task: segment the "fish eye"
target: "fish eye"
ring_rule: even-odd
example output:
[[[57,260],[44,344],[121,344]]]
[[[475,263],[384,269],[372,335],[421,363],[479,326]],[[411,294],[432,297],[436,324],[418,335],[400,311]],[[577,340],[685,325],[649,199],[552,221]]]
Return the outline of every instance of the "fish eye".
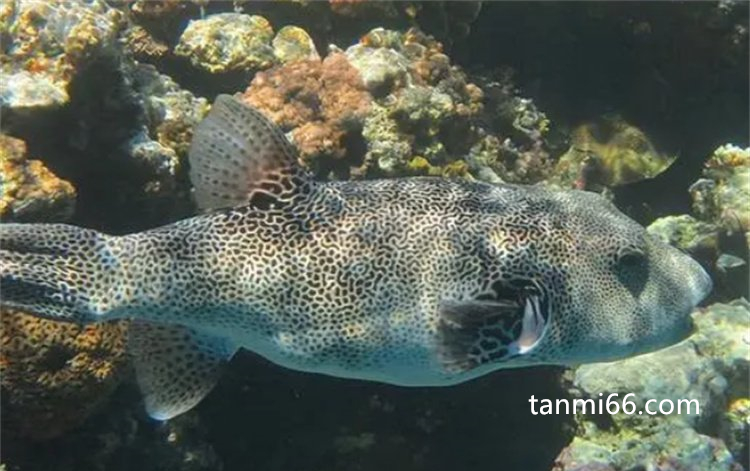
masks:
[[[646,256],[643,250],[632,246],[624,246],[617,251],[616,262],[619,266],[626,267],[633,267],[638,266],[645,262]]]

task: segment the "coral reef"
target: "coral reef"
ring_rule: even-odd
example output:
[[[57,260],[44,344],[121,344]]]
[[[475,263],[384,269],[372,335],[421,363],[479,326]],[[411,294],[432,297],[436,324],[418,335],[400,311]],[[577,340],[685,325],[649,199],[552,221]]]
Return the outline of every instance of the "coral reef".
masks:
[[[57,436],[79,425],[101,405],[122,379],[126,364],[125,344],[126,324],[122,322],[98,324],[84,327],[69,323],[64,323],[41,319],[22,312],[5,310],[0,317],[1,332],[0,381],[3,391],[3,427],[7,432],[37,439],[45,439]]]
[[[269,68],[276,60],[270,43],[273,37],[273,30],[270,23],[265,18],[256,15],[252,16],[238,13],[221,13],[212,15],[204,19],[192,20],[182,34],[174,52],[178,56],[188,58],[194,66],[212,73],[223,73],[235,71],[251,71]]]
[[[182,89],[169,77],[160,73],[151,65],[138,65],[133,67],[130,74],[134,90],[141,97],[143,122],[138,134],[131,139],[134,147],[146,141],[146,146],[155,146],[158,150],[156,154],[169,157],[150,164],[156,173],[158,168],[169,168],[171,173],[173,167],[179,165],[179,161],[186,157],[192,135],[192,128],[203,119],[209,108],[207,101],[203,98],[197,98],[190,92]]]
[[[288,25],[281,28],[275,35],[271,23],[262,16],[237,13],[218,13],[202,19],[191,20],[188,26],[182,33],[174,49],[175,56],[188,59],[193,66],[212,74],[225,74],[235,72],[254,72],[267,69],[273,65],[306,59],[315,60],[319,59],[315,44],[306,31],[299,27]],[[130,31],[131,47],[142,54],[156,55],[161,48],[159,42],[144,29],[135,29]]]
[[[117,35],[124,25],[122,12],[108,7],[105,2],[97,0],[89,1],[48,2],[31,0],[13,0],[3,3],[0,13],[0,28],[7,43],[3,45],[4,53],[0,58],[0,72],[5,77],[0,83],[0,105],[5,111],[20,111],[56,108],[68,103],[69,98],[69,86],[77,74],[89,64],[103,56],[117,53]]]
[[[712,299],[729,300],[747,292],[750,209],[750,150],[745,148],[747,87],[747,2],[727,1],[697,4],[546,4],[494,3],[480,9],[480,2],[249,1],[105,0],[9,0],[0,2],[0,114],[0,219],[30,221],[68,221],[115,233],[139,231],[191,213],[185,159],[193,130],[217,93],[238,93],[277,122],[300,149],[303,162],[322,178],[434,175],[594,189],[620,186],[614,194],[658,174],[669,192],[685,196],[678,212],[649,208],[653,215],[687,212],[685,187],[693,180],[700,161],[718,142],[737,142],[718,148],[691,189],[694,213],[659,218],[648,232],[687,251],[711,269],[716,287]],[[507,469],[547,469],[557,454],[557,470],[736,470],[747,465],[750,410],[748,390],[748,305],[740,301],[715,305],[694,315],[698,333],[673,348],[613,364],[584,366],[572,373],[567,390],[575,398],[598,398],[598,394],[635,392],[639,408],[648,399],[698,399],[702,411],[689,415],[593,416],[530,416],[525,406],[531,394],[566,398],[554,369],[503,371],[460,387],[418,390],[338,381],[282,370],[240,353],[224,380],[198,410],[163,424],[147,420],[134,385],[125,380],[124,323],[83,328],[40,320],[18,312],[3,313],[0,360],[3,409],[4,457],[11,469],[205,470],[248,466],[272,469],[379,469],[398,466],[419,470],[494,467],[500,455]],[[648,131],[648,135],[620,118],[591,119],[614,109]],[[663,174],[674,159],[658,149],[680,149],[680,164]],[[561,128],[581,122],[566,143]],[[330,409],[331,397],[345,399]]]
[[[304,29],[294,26],[283,26],[278,32],[272,41],[272,45],[275,56],[283,63],[299,60],[318,60],[320,59],[313,41]]]
[[[748,114],[748,24],[750,4],[742,1],[722,1],[680,5],[659,3],[550,3],[543,6],[513,2],[485,2],[479,17],[472,25],[472,33],[467,42],[451,52],[465,64],[491,66],[502,64],[517,69],[517,83],[561,126],[589,122],[592,118],[614,111],[644,130],[659,149],[679,154],[679,168],[695,165],[718,143],[733,142],[743,145],[747,142]],[[677,183],[671,174],[670,181],[681,187],[687,182]],[[675,54],[676,43],[683,53]]]
[[[0,59],[0,69],[5,77],[0,83],[0,104],[3,114],[3,132],[26,141],[31,147],[31,153],[46,162],[55,163],[52,167],[74,185],[78,194],[77,206],[97,206],[106,201],[130,202],[155,209],[154,220],[172,211],[184,213],[184,196],[188,190],[180,165],[191,136],[192,126],[200,120],[207,109],[207,102],[180,88],[171,78],[158,72],[149,65],[136,63],[129,54],[124,54],[119,34],[126,39],[134,30],[128,27],[128,14],[104,2],[76,0],[54,3],[25,0],[4,3],[0,15],[0,22],[6,53]],[[99,212],[91,218],[107,225],[117,211]],[[31,171],[37,172],[38,165],[34,163]]]
[[[476,169],[488,176],[492,182],[495,178],[511,182],[536,183],[549,178],[552,173],[554,161],[552,157],[557,155],[560,137],[545,113],[539,109],[531,99],[520,96],[513,80],[513,71],[507,68],[500,68],[479,74],[475,77],[485,96],[485,120],[488,130],[496,136],[487,136],[481,146],[482,156],[478,161],[476,153],[471,155],[475,165],[480,165],[481,169]]]
[[[72,101],[65,114],[49,121],[52,129],[44,135],[47,140],[35,141],[45,159],[55,160],[56,166],[77,186],[79,211],[75,216],[78,223],[91,224],[117,231],[122,224],[132,229],[133,224],[153,225],[164,218],[189,212],[188,185],[183,164],[195,124],[200,121],[208,108],[207,101],[181,88],[169,77],[158,72],[152,65],[136,63],[122,56],[118,61],[97,63],[94,68],[76,79]],[[20,127],[12,131],[25,137],[28,128]],[[128,209],[138,211],[128,215]]]
[[[27,155],[26,144],[21,140],[0,134],[0,219],[21,221],[30,220],[63,221],[69,219],[73,212],[75,204],[75,190],[70,183],[57,177],[38,160],[30,160]]]
[[[597,189],[621,185],[655,177],[669,167],[677,156],[669,156],[658,152],[644,132],[616,116],[607,116],[591,123],[583,124],[572,131],[570,149],[559,158],[554,173],[554,181],[563,186],[581,189]]]
[[[719,255],[719,239],[716,225],[697,220],[689,215],[680,215],[678,216],[667,216],[656,220],[647,227],[648,232],[657,236],[665,242],[688,252],[696,258],[708,258],[711,262],[715,262]]]
[[[378,27],[403,31],[411,27],[417,27],[435,37],[448,46],[462,42],[471,30],[471,25],[477,18],[480,12],[482,1],[433,1],[429,2],[417,1],[376,1],[348,0],[312,1],[256,2],[245,0],[233,0],[235,11],[264,16],[275,25],[292,24],[303,28],[320,44],[351,44],[357,41],[363,32]],[[209,2],[206,9],[212,11],[229,10],[232,5],[228,2]]]
[[[207,431],[197,412],[192,411],[167,422],[156,422],[144,415],[138,392],[132,384],[125,382],[110,396],[106,407],[101,407],[76,429],[62,434],[51,440],[34,441],[31,447],[27,438],[4,434],[4,459],[11,463],[24,462],[24,469],[54,469],[58,471],[95,470],[100,471],[125,471],[135,469],[146,471],[219,471],[224,468],[222,461],[207,438]]]
[[[728,233],[740,232],[745,234],[750,248],[750,183],[750,148],[743,149],[734,145],[728,144],[718,147],[704,165],[703,177],[695,183],[690,189],[693,200],[693,209],[699,218],[715,223]]]
[[[750,150],[728,144],[719,147],[705,163],[702,178],[695,182],[690,189],[695,217],[688,215],[668,216],[655,220],[648,228],[649,232],[688,252],[712,270],[712,274],[718,294],[728,299],[746,295],[748,282],[747,266],[750,248],[750,234],[748,230],[750,222]]]
[[[323,61],[310,59],[293,62],[257,74],[243,96],[244,101],[264,112],[285,131],[289,133],[300,152],[301,159],[318,173],[324,176],[335,168],[341,166],[340,161],[354,158],[347,145],[361,128],[363,119],[369,110],[371,99],[364,87],[357,71],[348,62],[343,54],[333,53]]]
[[[263,111],[287,133],[300,150],[302,161],[322,178],[357,178],[377,176],[420,175],[472,176],[494,181],[540,181],[546,174],[549,152],[545,138],[550,122],[528,99],[520,98],[511,85],[505,84],[502,92],[493,94],[490,109],[484,108],[485,94],[442,52],[442,44],[413,28],[405,33],[377,28],[364,35],[358,43],[343,51],[333,46],[324,61],[314,57],[314,48],[300,49],[309,39],[300,28],[281,28],[274,41],[278,45],[283,37],[294,37],[294,47],[284,46],[287,52],[276,52],[279,58],[295,50],[292,55],[299,58],[257,73],[242,97],[246,102]],[[504,139],[494,138],[494,132],[502,133]],[[483,158],[475,156],[481,146]]]
[[[750,366],[749,332],[750,324],[750,304],[743,300],[727,304],[716,304],[692,314],[698,331],[690,338],[668,349],[616,362],[581,366],[574,373],[572,395],[577,398],[599,400],[615,393],[620,412],[603,417],[590,413],[578,416],[579,426],[578,435],[558,458],[555,470],[600,469],[652,469],[660,463],[669,464],[667,469],[738,470],[747,451],[744,445],[738,445],[737,439],[747,434],[747,408],[743,406],[750,396],[748,373]],[[645,413],[646,402],[652,399],[651,410],[657,410],[664,400],[672,401],[675,411],[650,415]],[[631,394],[628,399],[640,413],[626,414],[622,412],[624,395]],[[682,413],[675,412],[682,401]],[[690,407],[686,401],[693,401]]]
[[[365,85],[373,96],[376,104],[365,120],[363,134],[367,148],[365,163],[371,173],[390,175],[429,173],[441,173],[445,165],[463,160],[476,139],[476,131],[472,129],[471,120],[482,112],[482,91],[468,80],[461,70],[451,65],[448,57],[442,53],[442,46],[433,39],[415,30],[402,33],[376,28],[363,37],[360,43],[347,49],[346,55],[350,62],[362,74]],[[457,165],[464,168],[465,162]]]

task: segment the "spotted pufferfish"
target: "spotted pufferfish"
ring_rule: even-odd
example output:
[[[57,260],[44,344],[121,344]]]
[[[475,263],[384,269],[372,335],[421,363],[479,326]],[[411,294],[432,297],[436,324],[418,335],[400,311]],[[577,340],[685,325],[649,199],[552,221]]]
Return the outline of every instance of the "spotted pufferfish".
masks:
[[[0,298],[2,304],[55,320],[85,323],[132,318],[129,347],[148,414],[157,419],[169,419],[194,407],[216,384],[222,367],[239,348],[246,348],[279,365],[296,370],[409,386],[445,386],[464,382],[502,368],[547,364],[566,365],[613,360],[669,346],[691,333],[690,311],[711,291],[712,280],[694,259],[653,237],[599,194],[431,177],[329,182],[316,182],[298,162],[297,153],[278,128],[257,111],[224,94],[197,127],[189,154],[190,174],[200,215],[143,232],[118,237],[66,224],[0,224]]]

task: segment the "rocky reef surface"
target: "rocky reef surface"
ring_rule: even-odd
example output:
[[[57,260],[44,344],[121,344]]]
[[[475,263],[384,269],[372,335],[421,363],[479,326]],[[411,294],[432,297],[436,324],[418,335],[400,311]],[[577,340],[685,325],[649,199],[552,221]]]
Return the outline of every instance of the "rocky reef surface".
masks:
[[[745,299],[728,304],[715,304],[697,311],[693,315],[697,330],[689,339],[666,349],[617,362],[586,365],[571,372],[571,397],[578,399],[594,399],[596,406],[589,406],[588,414],[578,414],[576,436],[559,456],[554,469],[564,471],[596,469],[613,470],[637,468],[667,470],[696,469],[711,471],[735,471],[742,468],[743,457],[747,457],[750,426],[748,383],[750,370],[750,305]],[[596,413],[600,398],[606,404],[611,395],[614,414]],[[653,401],[648,409],[657,413],[653,415],[646,413],[647,401]]]
[[[749,283],[747,262],[750,249],[750,234],[748,230],[750,219],[750,148],[743,149],[728,143],[717,148],[705,162],[701,177],[688,188],[692,201],[692,214],[672,215],[656,219],[648,228],[651,233],[688,252],[710,269],[716,285],[715,295],[733,298],[745,294]]]
[[[669,349],[611,364],[589,365],[564,373],[558,367],[505,372],[454,388],[417,391],[317,377],[281,370],[247,354],[239,354],[215,392],[194,411],[163,424],[145,417],[125,356],[126,323],[81,327],[40,320],[20,312],[4,312],[1,324],[0,384],[2,388],[4,459],[8,469],[128,469],[161,470],[266,469],[473,469],[483,467],[526,470],[737,470],[748,467],[749,362],[748,255],[750,248],[750,159],[747,133],[747,4],[729,1],[665,5],[585,4],[569,5],[463,2],[366,2],[354,0],[261,2],[42,0],[9,0],[0,4],[0,216],[3,221],[71,222],[113,233],[138,231],[194,214],[185,161],[194,126],[204,117],[217,93],[234,93],[276,122],[300,151],[301,162],[322,180],[428,175],[584,189],[604,193],[656,235],[691,254],[709,269],[717,287],[708,305],[693,313],[697,334]],[[697,399],[702,409],[697,414],[530,416],[529,396],[580,399],[635,392],[639,409],[647,399]],[[576,63],[566,62],[568,48],[582,51]],[[674,54],[675,44],[682,44],[689,55]]]

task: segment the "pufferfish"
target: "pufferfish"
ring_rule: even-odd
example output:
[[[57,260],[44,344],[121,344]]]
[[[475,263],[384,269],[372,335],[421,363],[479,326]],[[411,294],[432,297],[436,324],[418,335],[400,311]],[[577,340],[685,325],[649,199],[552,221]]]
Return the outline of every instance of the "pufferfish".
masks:
[[[190,174],[200,215],[143,232],[118,237],[65,224],[2,224],[0,234],[0,284],[2,304],[56,320],[83,323],[132,318],[129,346],[147,411],[153,418],[165,420],[191,409],[213,388],[223,366],[239,348],[248,349],[283,367],[334,376],[409,386],[449,386],[501,369],[546,364],[569,365],[618,359],[672,345],[691,333],[690,311],[711,291],[712,281],[696,260],[653,237],[604,198],[593,193],[430,177],[328,182],[315,181],[299,163],[296,151],[278,128],[258,112],[230,96],[221,95],[196,129],[189,154]]]

